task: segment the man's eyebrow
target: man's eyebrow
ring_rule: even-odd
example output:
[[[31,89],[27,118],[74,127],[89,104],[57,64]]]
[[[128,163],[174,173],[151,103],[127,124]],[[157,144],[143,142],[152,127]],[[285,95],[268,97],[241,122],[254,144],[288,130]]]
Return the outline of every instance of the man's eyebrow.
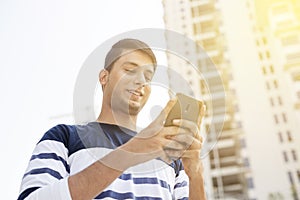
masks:
[[[136,67],[138,66],[138,64],[134,62],[130,61],[127,61],[122,64],[123,65],[132,65]]]

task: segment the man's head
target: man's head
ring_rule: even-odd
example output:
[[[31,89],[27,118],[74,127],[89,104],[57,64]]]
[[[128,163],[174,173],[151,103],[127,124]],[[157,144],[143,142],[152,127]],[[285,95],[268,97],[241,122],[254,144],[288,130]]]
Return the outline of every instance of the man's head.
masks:
[[[146,55],[150,56],[149,57],[152,61],[154,65],[155,68],[157,63],[157,62],[154,54],[150,47],[145,43],[139,40],[135,39],[123,39],[114,44],[110,50],[107,54],[105,59],[105,63],[104,67],[107,71],[111,71],[111,69],[116,61],[123,55],[129,52],[129,51],[133,51],[137,50],[140,51]]]
[[[125,39],[114,44],[106,56],[104,70],[100,71],[99,78],[103,91],[103,106],[110,109],[115,113],[119,113],[120,112],[135,116],[144,106],[151,92],[150,82],[154,74],[157,62],[154,54],[148,45],[136,39]]]

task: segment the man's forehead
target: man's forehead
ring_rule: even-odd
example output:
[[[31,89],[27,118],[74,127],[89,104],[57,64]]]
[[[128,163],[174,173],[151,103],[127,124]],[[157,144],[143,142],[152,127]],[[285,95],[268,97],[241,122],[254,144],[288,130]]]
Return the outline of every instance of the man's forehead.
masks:
[[[121,55],[118,60],[122,62],[123,63],[139,66],[151,66],[153,67],[157,64],[155,63],[154,63],[151,57],[146,53],[140,50],[130,50],[132,51],[127,51],[121,54]]]

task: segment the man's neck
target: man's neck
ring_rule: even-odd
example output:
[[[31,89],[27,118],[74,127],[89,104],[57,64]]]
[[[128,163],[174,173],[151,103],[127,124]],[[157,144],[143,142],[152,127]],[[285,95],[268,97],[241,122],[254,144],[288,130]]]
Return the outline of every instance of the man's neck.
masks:
[[[110,109],[108,109],[102,108],[101,112],[98,118],[97,119],[98,122],[113,124],[127,128],[131,130],[136,130],[136,123],[137,117],[126,114],[122,112],[114,112]]]

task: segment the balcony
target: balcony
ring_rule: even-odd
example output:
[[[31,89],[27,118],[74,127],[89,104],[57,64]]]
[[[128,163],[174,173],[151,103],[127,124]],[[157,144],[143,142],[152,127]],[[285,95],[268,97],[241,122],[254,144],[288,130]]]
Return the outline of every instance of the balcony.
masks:
[[[300,109],[300,101],[298,101],[294,104],[294,108],[299,111]]]
[[[196,6],[201,7],[206,7],[210,6],[210,7],[215,4],[215,0],[202,0],[200,1],[191,1],[191,6],[196,7]]]
[[[221,176],[224,177],[234,175],[238,175],[243,172],[241,168],[242,167],[236,166],[232,166],[228,167],[224,167],[219,169],[215,169],[211,170],[211,174],[213,177],[217,177]],[[235,182],[233,179],[232,182]]]
[[[218,57],[216,56],[220,55],[220,51],[217,49],[210,49],[212,50],[208,50],[206,51],[208,56],[211,57]]]
[[[203,78],[204,76],[206,82],[204,83],[207,84],[208,84],[207,81],[208,82],[207,80],[215,78],[219,80],[220,75],[221,76],[218,70],[213,66],[211,66],[209,70],[205,71],[204,70],[200,72],[203,74]],[[216,82],[215,86],[216,85],[220,85],[223,83],[221,82]],[[212,82],[210,82],[209,84],[211,84],[210,86],[214,86],[215,85],[210,83]],[[201,68],[200,70],[202,70]]]
[[[219,159],[218,166],[221,166],[219,167],[224,168],[234,166],[239,166],[241,163],[242,162],[240,158],[236,156],[226,156],[228,157],[223,157]],[[210,157],[211,161],[211,169],[215,169],[216,167],[215,163],[214,162],[213,152]]]
[[[295,67],[300,67],[300,52],[295,52],[297,53],[290,54],[286,56],[286,63],[284,67],[285,70],[290,70]]]
[[[214,100],[221,99],[225,99],[225,93],[222,91],[216,91],[218,92],[213,92],[209,94],[203,94],[203,99],[206,101],[210,101],[214,99]]]
[[[211,32],[207,32],[199,34],[195,36],[195,40],[199,41],[200,39],[201,41],[204,40],[213,39],[217,37],[218,35],[216,31],[209,31]]]
[[[238,128],[239,129],[231,129],[222,131],[221,137],[224,138],[235,136],[241,134],[242,134],[242,129]]]
[[[243,188],[242,184],[230,184],[232,185],[227,185],[223,187],[225,192],[229,192],[242,191],[243,189]]]
[[[220,149],[232,147],[236,146],[235,145],[235,141],[232,139],[222,139],[224,140],[219,140],[217,144],[217,148]]]

